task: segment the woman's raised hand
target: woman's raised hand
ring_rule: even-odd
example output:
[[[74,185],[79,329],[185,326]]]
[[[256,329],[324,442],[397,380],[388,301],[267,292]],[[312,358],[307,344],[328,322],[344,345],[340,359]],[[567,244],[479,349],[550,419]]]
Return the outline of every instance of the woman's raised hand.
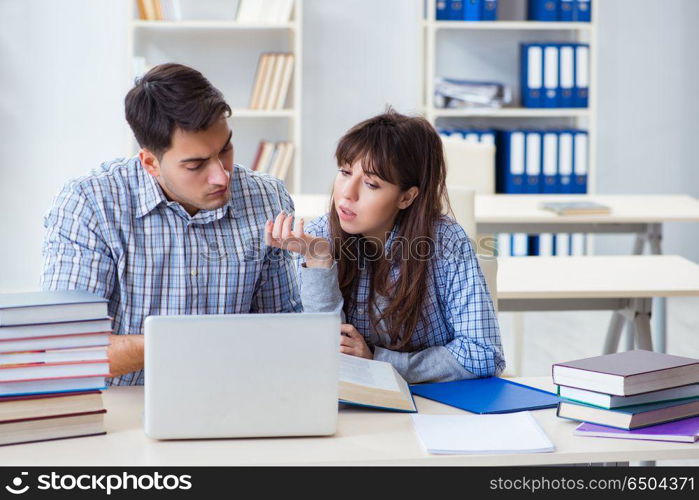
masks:
[[[296,221],[295,227],[293,228],[294,216],[281,211],[274,221],[267,221],[265,228],[265,243],[270,246],[286,250],[303,255],[305,258],[307,267],[331,267],[332,263],[332,256],[329,243],[326,239],[304,233],[304,220],[300,219]]]

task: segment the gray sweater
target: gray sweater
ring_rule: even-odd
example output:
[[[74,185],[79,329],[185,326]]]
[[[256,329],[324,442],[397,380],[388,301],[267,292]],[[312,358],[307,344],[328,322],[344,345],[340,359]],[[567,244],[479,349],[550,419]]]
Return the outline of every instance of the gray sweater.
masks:
[[[374,359],[391,363],[406,381],[410,383],[415,383],[459,380],[469,378],[476,378],[476,375],[465,369],[445,347],[441,346],[430,347],[416,352],[397,352],[380,346],[389,345],[390,340],[386,334],[382,336],[372,330],[368,345],[374,345]],[[336,263],[330,268],[307,268],[304,263],[300,266],[301,288],[301,298],[305,312],[342,312],[342,322],[346,323],[343,307],[343,298],[339,287]],[[377,305],[380,309],[387,299],[379,296]]]

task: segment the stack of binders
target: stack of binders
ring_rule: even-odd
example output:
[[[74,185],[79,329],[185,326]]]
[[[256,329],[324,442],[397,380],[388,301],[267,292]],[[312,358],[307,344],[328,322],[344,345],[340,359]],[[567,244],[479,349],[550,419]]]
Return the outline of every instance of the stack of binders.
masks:
[[[541,43],[520,43],[520,89],[522,106],[526,108],[587,108],[589,99],[589,44],[582,43],[562,42],[558,43],[545,42]]]
[[[39,292],[0,295],[0,445],[93,435],[105,433],[103,419],[105,413],[100,390],[105,388],[105,377],[110,373],[107,352],[112,319],[107,316],[107,300],[86,292],[74,291]]]
[[[496,139],[496,192],[506,194],[587,194],[588,160],[588,131],[576,129],[566,129],[554,130],[510,129],[498,131]],[[585,234],[580,233],[548,233],[533,235],[523,233],[507,234],[498,234],[498,256],[525,256],[529,255],[548,256],[574,256],[587,254]]]
[[[558,394],[562,399],[556,412],[559,417],[580,421],[586,423],[576,428],[576,434],[649,439],[646,435],[669,436],[675,433],[678,440],[689,437],[695,440],[699,431],[696,418],[699,414],[699,360],[642,350],[635,350],[552,365],[553,382],[558,385]],[[689,427],[695,429],[693,436],[686,436]],[[655,427],[662,425],[661,430]]]
[[[498,0],[436,0],[436,19],[439,21],[495,21],[497,18]]]
[[[527,16],[528,20],[536,21],[561,22],[591,22],[591,16],[592,4],[591,0],[528,0],[527,5]]]

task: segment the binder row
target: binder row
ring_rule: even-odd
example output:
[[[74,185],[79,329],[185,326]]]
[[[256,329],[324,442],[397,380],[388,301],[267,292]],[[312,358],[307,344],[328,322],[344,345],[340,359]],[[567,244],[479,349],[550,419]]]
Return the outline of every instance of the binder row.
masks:
[[[437,0],[436,5],[436,19],[447,21],[495,21],[497,17],[498,0]]]
[[[462,138],[468,142],[489,144],[496,145],[496,139],[497,131],[494,129],[454,129],[438,128],[438,133],[444,137],[454,136]]]
[[[553,22],[557,21],[570,22],[590,22],[591,18],[592,4],[591,0],[528,0],[527,7],[527,16],[528,20]]]
[[[501,131],[497,134],[496,151],[496,189],[498,193],[515,194],[585,194],[587,190],[588,166],[588,131],[576,129],[550,130],[532,130],[514,129]]]
[[[534,235],[523,233],[499,233],[497,237],[497,256],[502,257],[539,256],[556,256],[560,257],[586,255],[587,251],[586,235],[582,233],[545,233]]]
[[[562,42],[558,43],[520,43],[520,82],[522,106],[528,108],[587,108],[589,99],[589,44],[581,43]]]

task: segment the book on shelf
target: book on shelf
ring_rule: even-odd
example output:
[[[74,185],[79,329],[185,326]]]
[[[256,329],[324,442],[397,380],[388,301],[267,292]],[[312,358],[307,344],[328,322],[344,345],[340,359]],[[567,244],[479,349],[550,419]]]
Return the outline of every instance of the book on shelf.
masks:
[[[605,215],[611,213],[611,209],[605,205],[590,201],[562,201],[560,202],[545,202],[541,204],[541,208],[551,211],[559,215],[565,216],[578,215]]]
[[[293,143],[286,141],[280,141],[275,143],[268,141],[261,141],[258,147],[254,162],[251,168],[252,170],[270,174],[282,180],[286,177],[293,161],[294,152],[295,148]]]
[[[103,402],[100,390],[93,391],[56,393],[19,396],[8,396],[0,398],[0,423],[13,420],[21,420],[33,418],[42,418],[99,411],[103,409]]]
[[[558,406],[557,416],[564,418],[611,427],[630,430],[687,418],[699,415],[699,397],[687,399],[668,401],[639,405],[608,409],[571,401],[561,401]]]
[[[683,442],[695,443],[699,438],[699,416],[631,430],[624,430],[595,424],[585,423],[581,423],[572,433],[577,436],[598,437],[645,440]]]
[[[88,292],[77,290],[32,292],[9,294],[0,294],[0,327],[44,323],[102,319],[108,316],[107,309],[108,301],[104,298]]]
[[[4,422],[0,422],[0,445],[16,444],[97,435],[105,434],[104,417],[106,409],[97,411],[46,418],[34,418]]]
[[[286,179],[293,160],[295,148],[294,144],[290,142],[284,142],[284,153],[280,162],[277,169],[272,174],[283,181]]]
[[[563,398],[570,400],[608,409],[658,402],[683,399],[695,397],[699,397],[699,384],[693,384],[684,386],[638,394],[633,396],[618,396],[570,387],[562,386],[558,386],[558,395]]]
[[[287,99],[292,78],[295,56],[291,53],[263,53],[259,59],[249,105],[250,109],[259,110],[276,110],[283,109]]]
[[[417,412],[408,384],[390,363],[341,354],[340,355],[339,398],[341,403],[402,412]]]
[[[599,356],[563,363],[554,364],[552,368],[553,382],[558,385],[621,396],[627,396],[677,387],[699,382],[699,360],[650,351],[640,350],[623,352]]]
[[[183,19],[182,12],[182,8],[180,0],[137,0],[139,19],[150,21],[179,21]]]

